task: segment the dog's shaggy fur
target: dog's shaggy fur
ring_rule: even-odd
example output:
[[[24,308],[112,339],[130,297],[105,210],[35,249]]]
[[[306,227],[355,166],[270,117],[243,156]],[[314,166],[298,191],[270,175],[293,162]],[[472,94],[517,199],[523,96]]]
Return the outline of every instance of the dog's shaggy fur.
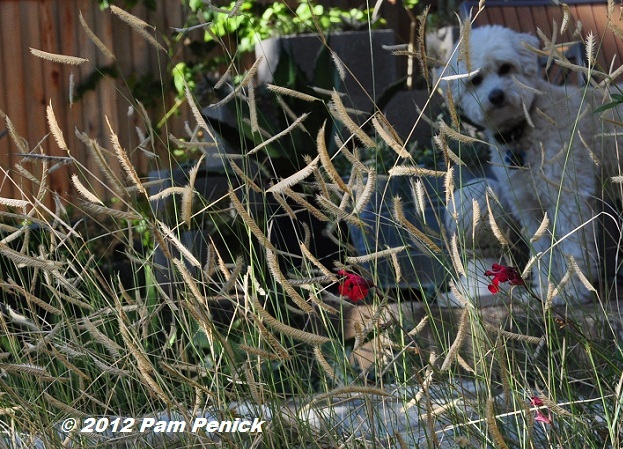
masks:
[[[561,285],[553,299],[555,304],[590,301],[594,297],[582,275],[595,284],[599,270],[599,256],[594,217],[598,214],[605,189],[617,190],[620,186],[612,181],[611,176],[619,176],[619,145],[623,145],[623,128],[613,124],[621,121],[615,108],[599,114],[594,112],[599,105],[611,101],[606,93],[598,89],[552,85],[543,79],[537,55],[525,46],[539,47],[539,41],[532,35],[518,33],[500,26],[486,26],[472,29],[467,52],[460,42],[444,71],[439,86],[443,89],[449,89],[454,103],[461,114],[484,129],[491,145],[491,165],[498,182],[496,192],[504,206],[508,207],[519,224],[525,241],[530,242],[547,214],[549,225],[543,237],[530,243],[532,255],[536,257],[531,273],[531,283],[544,300],[554,286]]]

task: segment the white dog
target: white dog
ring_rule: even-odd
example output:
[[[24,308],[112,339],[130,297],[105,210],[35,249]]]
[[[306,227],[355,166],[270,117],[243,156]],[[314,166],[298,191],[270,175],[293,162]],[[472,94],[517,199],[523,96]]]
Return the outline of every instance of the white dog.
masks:
[[[525,241],[529,242],[534,264],[531,270],[531,284],[544,301],[554,291],[553,304],[589,302],[595,297],[590,284],[598,280],[599,256],[594,217],[599,213],[601,201],[606,189],[616,190],[620,185],[612,182],[611,176],[619,176],[619,142],[622,146],[623,128],[613,124],[622,122],[615,109],[596,114],[594,110],[610,98],[598,89],[551,85],[543,79],[536,54],[525,46],[539,47],[539,41],[532,35],[518,33],[500,26],[484,26],[471,30],[468,51],[460,43],[441,75],[440,88],[449,89],[459,113],[484,129],[491,147],[491,165],[497,181],[492,183],[503,208],[508,208],[520,226]],[[537,230],[545,231],[540,239],[533,238]],[[545,219],[549,224],[545,230],[541,227]]]

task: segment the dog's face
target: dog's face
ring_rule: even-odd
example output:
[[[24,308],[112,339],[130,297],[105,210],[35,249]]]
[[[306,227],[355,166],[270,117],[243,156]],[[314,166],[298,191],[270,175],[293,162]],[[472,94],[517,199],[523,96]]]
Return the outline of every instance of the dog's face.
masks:
[[[474,123],[488,129],[501,132],[511,129],[524,119],[526,110],[532,105],[535,95],[534,85],[539,75],[538,60],[536,54],[524,47],[523,42],[536,48],[539,43],[535,37],[527,34],[522,34],[500,26],[484,26],[471,30],[469,52],[465,52],[461,42],[449,62],[442,77],[452,77],[456,75],[467,75],[449,80],[441,78],[441,89],[450,89],[455,103],[466,117]]]

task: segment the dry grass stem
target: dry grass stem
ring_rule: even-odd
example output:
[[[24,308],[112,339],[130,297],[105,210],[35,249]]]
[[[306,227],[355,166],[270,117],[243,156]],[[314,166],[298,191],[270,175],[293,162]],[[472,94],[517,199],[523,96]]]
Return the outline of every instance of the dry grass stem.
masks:
[[[456,360],[459,366],[469,373],[475,374],[476,372],[464,359],[460,354],[456,354]]]
[[[389,171],[389,176],[422,176],[443,177],[447,176],[445,171],[438,171],[427,169],[422,167],[414,166],[408,166],[401,165],[393,167]]]
[[[56,54],[47,52],[32,48],[30,48],[30,51],[33,55],[43,59],[57,63],[67,64],[72,65],[79,65],[90,60],[78,57]]]
[[[117,359],[120,359],[123,348],[99,330],[96,325],[91,322],[86,316],[82,321],[84,326],[95,341],[103,346],[111,355]]]
[[[407,333],[408,337],[413,337],[420,333],[426,326],[427,325],[430,318],[427,314],[420,321],[414,328]]]
[[[210,313],[205,295],[201,292],[200,292],[198,284],[182,260],[174,258],[171,261],[181,275],[185,285],[186,285],[195,301],[195,303],[190,306],[190,310],[201,323],[210,319]],[[206,336],[211,339],[212,335],[211,329],[206,332]],[[200,313],[195,312],[200,309]]]
[[[563,15],[561,23],[560,34],[563,35],[565,34],[568,28],[570,16],[570,10],[568,5],[564,3],[561,6],[563,11]]]
[[[392,264],[392,267],[394,271],[395,281],[397,285],[401,282],[402,278],[402,272],[397,253],[392,253],[390,256]]]
[[[17,199],[0,197],[0,205],[3,205],[15,208],[25,208],[33,204],[30,201],[26,200],[19,200]]]
[[[422,181],[418,179],[413,185],[412,192],[414,203],[422,218],[424,218],[427,205],[426,202],[426,191]]]
[[[9,135],[14,143],[17,147],[20,153],[25,154],[29,153],[30,150],[29,145],[25,138],[19,135],[16,130],[12,121],[0,110],[0,115],[4,118]]]
[[[372,387],[364,387],[362,386],[346,385],[324,393],[321,393],[313,397],[309,403],[303,406],[303,410],[311,408],[311,406],[319,402],[329,399],[329,400],[341,398],[342,396],[346,396],[349,398],[356,399],[366,395],[386,397],[392,397],[391,393],[380,388]]]
[[[166,224],[161,221],[156,221],[161,231],[166,237],[178,250],[185,260],[189,262],[193,266],[197,268],[201,268],[201,264],[198,260],[186,246],[182,244],[180,240],[176,236],[173,231]]]
[[[396,135],[387,130],[381,123],[378,117],[376,116],[372,118],[372,123],[375,130],[378,134],[381,139],[401,158],[408,158],[412,155],[404,148],[404,143],[400,141],[400,137]]]
[[[246,156],[252,155],[258,152],[262,149],[276,141],[282,137],[290,133],[294,129],[298,126],[307,118],[309,114],[305,113],[300,116],[291,124],[287,128],[256,146],[247,152]]]
[[[298,117],[299,118],[289,105],[285,102],[281,96],[277,96],[276,99],[277,103],[288,119],[296,122],[296,126],[305,133],[310,134],[306,127],[303,125],[302,121],[298,121]],[[262,135],[267,139],[274,137],[270,133],[264,132]]]
[[[539,240],[544,237],[548,230],[549,224],[549,220],[547,212],[545,212],[543,218],[543,219],[538,228],[534,234],[530,239],[530,243],[533,243]]]
[[[288,96],[304,101],[312,102],[316,101],[320,101],[320,99],[311,95],[306,94],[284,87],[271,84],[267,84],[266,86],[268,90],[280,95]]]
[[[297,340],[302,341],[311,345],[321,345],[330,341],[330,338],[296,329],[285,324],[279,321],[273,317],[265,310],[257,299],[258,298],[252,296],[251,300],[254,308],[263,321],[271,328],[278,332],[291,337]]]
[[[453,409],[461,405],[461,399],[457,398],[442,405],[438,405],[431,409],[430,414],[422,415],[422,419],[427,420],[435,418],[445,413],[449,410]]]
[[[226,295],[233,293],[235,294],[236,283],[243,270],[245,267],[245,261],[243,257],[239,256],[236,260],[233,268],[231,272],[226,275],[226,282],[221,286],[217,296]],[[210,273],[204,267],[204,271],[209,277]],[[224,265],[221,269],[222,272],[226,271]],[[219,254],[219,260],[222,260]]]
[[[548,397],[541,393],[536,396],[542,401],[544,406],[548,408],[554,413],[558,415],[570,417],[573,416],[571,412],[563,408],[554,401]]]
[[[214,134],[213,135],[212,129],[206,122],[202,114],[199,110],[190,90],[186,84],[185,89],[185,95],[187,103],[191,109],[192,114],[196,122],[208,135],[211,142],[218,142],[218,140]]]
[[[471,39],[471,21],[469,17],[462,21],[461,24],[460,35],[462,39],[461,40],[458,51],[460,52],[459,59],[465,63],[467,72],[472,72],[471,49],[470,41]]]
[[[179,148],[185,148],[192,149],[197,148],[201,149],[218,147],[218,144],[216,142],[204,141],[198,141],[194,140],[186,141],[179,139],[169,133],[168,138],[171,142]]]
[[[368,204],[372,197],[375,191],[377,178],[377,174],[375,169],[372,168],[367,171],[367,180],[365,186],[363,190],[357,199],[356,203],[353,209],[353,214],[360,214]]]
[[[291,199],[306,210],[316,218],[321,221],[326,222],[330,221],[328,217],[305,199],[302,194],[297,193],[290,188],[286,188],[283,193],[289,198]]]
[[[134,358],[138,365],[136,365],[140,379],[142,379],[144,385],[148,387],[155,398],[168,402],[168,396],[152,376],[155,374],[155,369],[142,349],[138,345],[134,343],[133,339],[123,320],[120,315],[118,318],[119,324],[120,334],[125,343],[127,348]]]
[[[149,201],[158,201],[167,198],[172,195],[181,195],[185,193],[185,187],[179,187],[169,187],[153,195],[149,196]]]
[[[405,215],[400,198],[396,197],[393,202],[393,210],[394,216],[399,224],[405,228],[410,235],[423,245],[424,245],[427,250],[435,254],[441,254],[442,250],[433,242],[429,236],[419,229],[408,220]]]
[[[295,212],[294,211],[287,202],[287,201],[284,196],[278,193],[273,193],[273,197],[285,212],[291,220],[297,220],[297,217]]]
[[[69,74],[68,95],[67,93],[69,104],[70,110],[73,106],[74,95],[75,83],[74,76],[74,72],[73,71]]]
[[[331,94],[332,100],[330,105],[330,109],[337,119],[344,124],[349,131],[367,148],[372,149],[376,147],[374,140],[367,135],[353,120],[349,115],[343,103],[339,94],[335,91]]]
[[[407,246],[401,246],[397,247],[389,248],[364,255],[360,256],[347,256],[345,259],[346,263],[351,264],[358,264],[377,260],[378,259],[389,258],[393,255],[400,253],[407,249]]]
[[[466,276],[466,273],[461,258],[458,245],[458,239],[457,234],[453,234],[450,243],[450,250],[451,248],[450,254],[453,265],[456,271],[459,275]]]
[[[24,375],[22,374],[30,375],[42,381],[48,382],[61,380],[64,381],[68,379],[52,375],[46,369],[42,367],[30,364],[10,364],[0,363],[0,370],[3,370],[10,374],[17,375]]]
[[[76,174],[73,174],[71,178],[73,184],[80,194],[84,196],[90,202],[104,206],[104,203],[95,195],[84,186]]]
[[[493,397],[488,397],[486,405],[486,419],[489,429],[489,431],[497,448],[502,449],[509,449],[498,427],[496,418],[494,408],[495,403]]]
[[[486,195],[486,200],[488,212],[489,225],[494,235],[500,244],[505,247],[509,247],[510,243],[508,239],[497,223],[494,216],[493,210],[491,206],[490,198],[493,196],[494,199],[497,203],[497,199],[494,195],[492,191],[488,189]]]
[[[121,165],[128,176],[132,181],[139,191],[141,193],[147,196],[147,193],[142,184],[140,179],[129,158],[125,150],[121,146],[118,137],[114,131],[107,116],[105,116],[106,122],[108,126],[110,133],[111,137],[111,141],[115,150],[116,155]]]
[[[333,379],[337,378],[335,372],[324,356],[322,350],[320,346],[315,345],[313,348],[313,352],[317,362],[322,368],[328,376],[329,378]]]
[[[340,80],[344,81],[346,78],[347,70],[344,64],[340,58],[337,53],[332,51],[331,53],[331,57],[339,76]]]
[[[181,218],[187,225],[190,229],[191,226],[193,198],[195,192],[194,187],[198,173],[201,168],[201,165],[204,159],[205,155],[202,155],[197,162],[191,169],[189,172],[189,181],[188,185],[184,187],[182,195],[181,212]]]
[[[443,120],[440,120],[438,125],[440,133],[444,136],[461,143],[471,144],[474,143],[479,143],[488,144],[482,140],[463,134],[462,134],[446,124]]]
[[[420,73],[424,76],[429,92],[431,89],[431,81],[430,77],[431,71],[428,65],[428,58],[426,46],[426,31],[427,33],[426,25],[428,22],[428,14],[430,10],[430,4],[424,8],[421,14],[417,18],[418,22],[417,31],[415,54],[420,66]]]
[[[124,187],[122,182],[113,171],[107,160],[106,155],[107,151],[99,145],[95,139],[91,139],[87,135],[76,130],[76,135],[84,144],[98,167],[108,182],[111,189],[118,194],[122,194],[126,192],[126,188]]]
[[[444,179],[445,203],[443,204],[450,204],[454,194],[454,167],[447,167],[446,175]]]
[[[250,187],[254,191],[258,193],[262,193],[265,191],[255,183],[253,179],[252,179],[234,162],[230,160],[229,163],[230,166],[238,176],[242,179],[242,183],[246,186]]]
[[[316,195],[316,200],[321,207],[331,215],[334,216],[336,222],[343,221],[358,226],[362,228],[366,228],[367,226],[360,218],[346,211],[341,209],[337,206],[331,201],[325,197],[320,195]],[[324,221],[330,221],[328,218]]]
[[[515,333],[501,329],[495,326],[488,322],[483,320],[482,323],[484,328],[488,331],[511,340],[517,341],[521,341],[533,344],[539,344],[543,342],[543,337],[538,337],[520,334]]]
[[[110,5],[110,11],[127,24],[138,34],[142,37],[155,48],[160,51],[166,52],[166,50],[147,30],[147,28],[155,28],[135,16],[114,5]]]
[[[589,32],[586,41],[585,45],[586,49],[586,63],[590,69],[590,67],[594,66],[595,62],[596,54],[596,46],[597,44],[595,36],[592,32]]]
[[[89,202],[82,202],[82,207],[93,213],[97,215],[104,215],[123,220],[141,220],[143,217],[138,213],[134,211],[124,211],[122,210],[109,208],[95,203]]]
[[[62,132],[57,122],[52,106],[51,101],[46,110],[46,115],[50,130],[58,145],[60,149],[69,153],[69,150],[67,146]]]
[[[139,29],[143,30],[147,28],[154,28],[153,26],[147,23],[141,19],[114,5],[111,5],[110,8],[111,12],[116,15],[122,20],[130,25],[135,29]]]
[[[469,322],[468,318],[470,311],[468,307],[465,307],[462,313],[460,318],[456,336],[440,369],[441,372],[448,370],[453,362],[455,361],[458,351],[462,346],[464,341],[467,334],[467,325]]]
[[[259,126],[257,110],[255,94],[255,84],[252,80],[249,84],[247,88],[247,98],[249,109],[249,120],[251,127],[252,134],[259,132],[260,126]]]
[[[245,352],[250,355],[256,356],[262,361],[279,361],[283,359],[277,354],[258,348],[249,346],[245,344],[240,344],[239,349]]]
[[[266,257],[268,268],[275,281],[284,288],[290,299],[303,311],[308,314],[315,314],[314,310],[288,281],[284,274],[280,270],[277,258],[275,253],[269,249],[266,249]]]
[[[238,96],[239,93],[253,81],[258,69],[259,65],[263,59],[263,57],[259,57],[254,63],[250,69],[246,72],[244,77],[238,85],[228,94],[222,99],[216,103],[210,105],[209,108],[217,108],[222,106]]]
[[[567,262],[572,272],[575,273],[582,284],[588,291],[598,294],[598,292],[588,279],[585,274],[581,271],[575,259],[570,255],[566,255]]]
[[[316,142],[321,164],[324,168],[332,182],[338,185],[341,190],[347,192],[351,191],[343,180],[341,176],[337,171],[331,160],[326,144],[325,137],[325,131],[326,121],[325,121],[318,133]]]
[[[114,54],[108,49],[105,45],[95,34],[88,25],[82,14],[81,10],[79,13],[79,19],[82,27],[88,37],[91,41],[100,51],[105,57],[111,60],[115,60]]]
[[[472,199],[472,241],[476,241],[476,233],[479,227],[481,220],[481,212],[480,205],[476,199]]]
[[[0,243],[0,253],[15,263],[19,267],[23,266],[28,267],[39,268],[48,271],[60,269],[64,264],[63,262],[44,259],[42,258],[37,258],[26,255],[14,250],[2,243]]]
[[[279,193],[283,193],[284,190],[299,183],[306,178],[312,174],[316,166],[320,160],[320,156],[318,156],[315,158],[302,169],[290,176],[282,180],[268,189],[267,192],[270,193],[276,192]]]
[[[435,144],[443,153],[446,162],[451,161],[458,165],[462,166],[466,165],[450,148],[446,140],[447,134],[440,134],[433,137],[433,140]]]
[[[320,270],[323,275],[328,277],[332,282],[337,282],[337,278],[334,273],[322,264],[313,254],[309,249],[307,244],[301,243],[299,245],[303,256],[317,268]]]
[[[0,287],[6,291],[16,292],[25,298],[27,302],[32,304],[54,315],[62,316],[62,311],[47,302],[42,300],[36,296],[29,292],[23,287],[17,284],[11,279],[9,279],[9,283],[0,283]]]
[[[291,357],[287,350],[279,341],[262,323],[256,315],[252,315],[253,325],[257,327],[259,333],[266,341],[266,342],[271,348],[280,358],[282,360],[289,360]]]
[[[235,191],[231,188],[229,191],[229,197],[234,208],[238,214],[242,220],[249,228],[249,229],[256,239],[258,239],[262,245],[265,245],[267,249],[276,252],[277,250],[274,246],[269,240],[252,218],[238,198]]]

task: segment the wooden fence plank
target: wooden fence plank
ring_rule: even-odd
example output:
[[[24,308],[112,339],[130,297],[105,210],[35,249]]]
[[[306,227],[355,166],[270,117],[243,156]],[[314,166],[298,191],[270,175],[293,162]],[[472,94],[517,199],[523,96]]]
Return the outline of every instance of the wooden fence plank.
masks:
[[[14,125],[16,132],[22,135],[28,140],[34,140],[32,136],[27,134],[28,127],[27,114],[23,101],[26,96],[26,86],[23,79],[24,69],[24,48],[22,40],[22,29],[15,19],[20,13],[20,4],[16,2],[10,2],[3,5],[3,10],[0,16],[0,32],[2,36],[2,46],[1,53],[2,63],[1,70],[5,91],[2,97],[5,103],[0,105],[0,109],[6,113]],[[5,136],[0,142],[2,166],[3,172],[0,194],[11,197],[20,198],[18,188],[7,175],[11,173],[14,177],[13,165],[16,159],[14,155],[18,150],[9,137]],[[9,66],[13,70],[6,70]]]

